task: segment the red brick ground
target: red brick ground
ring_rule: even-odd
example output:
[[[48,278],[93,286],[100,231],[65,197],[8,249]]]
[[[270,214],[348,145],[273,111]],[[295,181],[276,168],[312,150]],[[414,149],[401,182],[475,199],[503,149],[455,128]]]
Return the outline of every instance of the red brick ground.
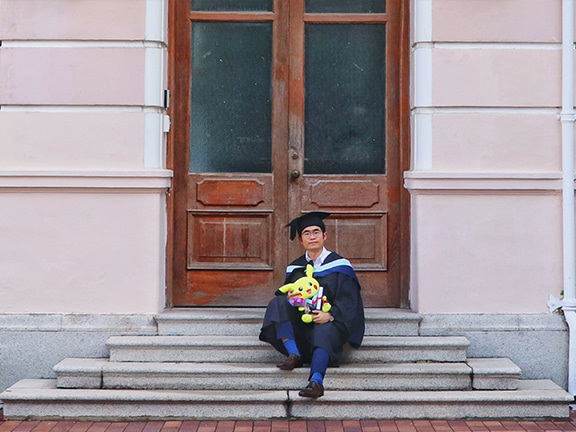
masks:
[[[572,414],[571,421],[467,421],[419,420],[386,420],[300,421],[275,420],[267,421],[162,421],[140,422],[85,422],[63,421],[11,421],[7,419],[2,419],[0,410],[0,432],[569,432],[576,431],[576,414]]]

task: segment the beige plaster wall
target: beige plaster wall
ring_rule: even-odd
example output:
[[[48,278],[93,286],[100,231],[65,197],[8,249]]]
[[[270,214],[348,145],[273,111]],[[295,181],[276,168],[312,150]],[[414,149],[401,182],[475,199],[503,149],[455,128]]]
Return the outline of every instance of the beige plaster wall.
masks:
[[[433,35],[435,41],[474,42],[544,42],[548,43],[561,42],[561,0],[505,0],[501,1],[487,0],[433,0],[432,6],[433,20]]]
[[[146,4],[145,0],[43,0],[3,0],[0,9],[0,39],[5,40],[143,40],[145,36]]]
[[[434,84],[432,90],[433,98],[432,102],[434,107],[505,107],[511,109],[518,109],[540,107],[555,107],[561,105],[561,51],[557,49],[534,49],[530,48],[516,49],[503,44],[492,48],[478,47],[455,48],[451,46],[438,47],[433,52],[433,68]]]
[[[153,71],[166,66],[158,60],[166,49],[164,17],[150,11],[166,0],[0,0],[0,203],[11,208],[0,220],[0,252],[5,269],[19,269],[0,272],[0,312],[138,312],[157,312],[163,305],[164,195],[169,184],[162,160],[149,163],[150,153],[161,154],[163,141],[147,132],[149,115],[161,118],[161,76],[154,82]],[[560,0],[413,0],[413,83],[412,105],[414,162],[406,185],[413,195],[411,289],[413,308],[427,312],[530,312],[546,310],[545,298],[560,291],[561,242],[559,197],[560,153],[560,127],[555,119],[561,99]],[[105,294],[94,300],[97,289]],[[56,292],[67,294],[56,301]]]
[[[485,193],[439,195],[417,194],[412,203],[417,216],[414,227],[418,243],[414,257],[418,271],[414,279],[417,307],[421,313],[454,313],[536,313],[545,311],[549,293],[559,297],[562,284],[562,263],[561,224],[549,222],[561,220],[561,198],[555,194],[489,194]]]
[[[559,296],[562,288],[561,127],[557,117],[561,103],[561,0],[414,0],[412,114],[414,129],[412,146],[414,158],[412,169],[406,175],[406,186],[412,194],[412,240],[411,297],[413,309],[428,313],[520,313],[545,312],[549,294]]]
[[[43,170],[84,169],[137,169],[142,168],[144,157],[144,114],[140,112],[65,112],[19,111],[0,113],[0,133],[4,143],[13,143],[9,145],[0,145],[0,169],[39,169]]]
[[[10,46],[0,49],[0,105],[90,105],[119,106],[144,105],[144,79],[145,57],[143,48],[128,48],[112,47],[108,48],[78,47],[52,47]]]
[[[444,112],[435,115],[433,125],[434,155],[433,153],[434,169],[441,171],[502,172],[522,172],[559,171],[561,167],[561,126],[555,113],[529,112],[473,112],[462,110],[448,113]]]
[[[105,190],[85,193],[66,191],[60,193],[51,191],[26,192],[17,190],[11,193],[0,193],[0,233],[2,240],[0,251],[0,313],[11,312],[30,313],[34,312],[51,313],[81,312],[86,313],[145,313],[158,310],[164,306],[163,292],[158,288],[164,265],[159,258],[158,251],[165,246],[158,227],[166,222],[159,211],[164,205],[162,195],[155,193],[144,194],[112,193]]]
[[[165,113],[161,95],[166,86],[167,0],[0,0],[0,198],[0,290],[0,313],[158,313],[165,306],[166,191],[170,184],[170,172],[166,170],[162,157],[165,147],[162,124]]]

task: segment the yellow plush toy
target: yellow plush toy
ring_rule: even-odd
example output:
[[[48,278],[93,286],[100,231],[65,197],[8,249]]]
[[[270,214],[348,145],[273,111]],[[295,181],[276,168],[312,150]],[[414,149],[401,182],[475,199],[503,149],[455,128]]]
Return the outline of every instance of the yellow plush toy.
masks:
[[[327,297],[323,295],[323,287],[321,287],[316,279],[312,277],[314,268],[308,263],[305,272],[306,275],[297,280],[293,283],[284,285],[278,289],[283,293],[292,293],[296,292],[300,295],[289,299],[292,306],[298,307],[300,311],[304,312],[302,316],[302,321],[310,324],[313,320],[312,310],[321,310],[327,313],[331,308],[331,304],[327,302]]]

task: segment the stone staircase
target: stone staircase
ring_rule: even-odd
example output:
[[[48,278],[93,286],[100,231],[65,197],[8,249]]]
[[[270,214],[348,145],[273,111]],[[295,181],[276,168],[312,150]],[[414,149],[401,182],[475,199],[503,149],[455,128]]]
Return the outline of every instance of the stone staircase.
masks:
[[[569,404],[574,398],[552,382],[546,380],[520,381],[521,370],[510,359],[467,358],[468,339],[461,337],[419,337],[419,316],[411,312],[391,309],[366,309],[367,331],[363,346],[358,350],[347,350],[340,368],[329,368],[325,381],[326,394],[315,401],[299,397],[298,392],[308,381],[308,368],[280,372],[274,365],[284,357],[257,339],[263,316],[263,308],[248,309],[197,309],[168,311],[157,317],[158,336],[113,336],[107,342],[111,357],[104,359],[65,359],[53,368],[58,379],[20,381],[0,395],[4,403],[4,416],[11,419],[78,419],[101,420],[198,419],[259,419],[282,418],[331,419],[376,419],[420,418],[433,419],[496,418],[569,418]]]

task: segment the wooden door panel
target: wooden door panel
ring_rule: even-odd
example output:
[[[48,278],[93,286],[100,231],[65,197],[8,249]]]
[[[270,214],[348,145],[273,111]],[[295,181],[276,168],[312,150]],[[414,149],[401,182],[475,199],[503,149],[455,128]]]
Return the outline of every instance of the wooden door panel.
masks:
[[[274,205],[273,182],[272,174],[188,174],[188,210],[228,210],[232,208],[234,211],[251,210],[271,210]]]
[[[366,214],[357,213],[353,214],[334,214],[325,221],[329,235],[326,248],[336,251],[350,260],[357,271],[387,271],[387,213],[379,214]]]
[[[195,270],[186,272],[186,289],[176,291],[174,299],[175,304],[186,306],[265,306],[270,299],[273,291],[273,273],[268,271],[232,270],[223,271],[211,270]]]
[[[188,269],[210,268],[214,269],[219,268],[223,270],[240,266],[265,270],[271,270],[270,254],[272,233],[271,232],[270,214],[253,214],[249,215],[230,213],[219,215],[189,212],[188,225]]]
[[[293,182],[293,187],[301,189],[301,212],[318,211],[330,212],[331,216],[325,220],[328,234],[326,248],[338,253],[351,261],[362,284],[363,294],[368,300],[367,304],[374,306],[390,306],[394,304],[390,298],[397,298],[384,293],[390,290],[395,291],[396,280],[395,267],[391,272],[388,263],[390,245],[388,232],[389,224],[390,202],[388,196],[388,177],[384,175],[357,176],[353,175],[342,176],[328,175],[304,175]]]
[[[382,278],[383,272],[375,272],[363,271],[361,272],[356,272],[361,285],[363,302],[365,307],[399,307],[400,296],[396,281],[388,277]]]
[[[373,211],[386,211],[389,205],[387,192],[388,184],[387,177],[383,175],[356,176],[352,175],[343,176],[329,175],[304,175],[299,179],[292,182],[292,186],[300,189],[301,208],[303,212],[314,211],[366,212]]]
[[[198,203],[206,207],[211,206],[249,206],[254,207],[261,203],[265,203],[265,190],[266,184],[257,179],[247,179],[243,180],[237,179],[230,180],[216,179],[204,179],[196,184],[196,195]]]
[[[272,174],[206,174],[188,174],[188,189],[186,241],[187,249],[187,288],[177,300],[180,305],[262,305],[261,290],[263,286],[270,286],[273,279],[273,244],[275,237],[273,233],[274,184]]]
[[[272,260],[273,224],[271,220],[274,206],[273,181],[271,174],[237,174],[233,176],[220,174],[188,174],[187,231],[187,270],[201,270],[257,269],[271,271],[273,267]]]
[[[304,199],[315,205],[319,208],[343,207],[371,208],[378,204],[383,205],[380,195],[380,186],[377,181],[369,179],[341,179],[337,180],[329,179],[314,179],[307,176],[308,181],[304,193]]]
[[[283,279],[286,264],[303,253],[298,241],[288,242],[287,221],[315,209],[333,213],[325,222],[329,233],[327,247],[352,261],[361,282],[366,306],[401,306],[406,296],[401,287],[401,257],[405,256],[407,208],[402,185],[402,170],[409,161],[406,128],[409,110],[407,78],[408,50],[407,0],[384,2],[378,11],[351,0],[340,2],[336,9],[324,2],[319,10],[311,0],[273,0],[273,8],[246,9],[243,1],[231,2],[223,9],[198,0],[170,0],[171,40],[170,53],[173,131],[170,137],[169,158],[175,173],[169,204],[174,224],[169,239],[173,251],[169,271],[173,303],[177,306],[264,306]],[[359,64],[353,55],[342,65],[331,62],[340,56],[338,49],[326,57],[316,43],[319,39],[337,40],[350,29],[363,37],[350,36],[351,52],[363,53],[368,63]],[[320,109],[324,97],[335,93],[322,87],[334,75],[334,81],[342,84],[342,103],[330,102],[329,109]],[[342,119],[332,118],[333,129],[321,116],[336,109]],[[375,80],[387,80],[382,92],[371,91]],[[371,69],[373,78],[364,78],[363,93],[356,94],[356,86]],[[265,143],[265,152],[250,151],[255,142]],[[206,163],[206,155],[222,157],[218,164]],[[235,60],[243,72],[236,74],[234,66],[219,66]],[[249,89],[264,89],[253,94],[259,104],[252,103]],[[273,53],[261,64],[258,52]],[[252,32],[262,44],[248,44]],[[260,157],[267,163],[253,165],[248,163]],[[252,74],[251,67],[259,65],[260,74]],[[320,101],[319,105],[306,105],[310,100]],[[338,165],[338,160],[349,161],[345,167]],[[230,106],[245,108],[228,112]],[[368,48],[370,40],[378,50]],[[307,69],[313,63],[321,69]],[[369,147],[357,146],[368,141]],[[374,99],[376,105],[365,102]]]

